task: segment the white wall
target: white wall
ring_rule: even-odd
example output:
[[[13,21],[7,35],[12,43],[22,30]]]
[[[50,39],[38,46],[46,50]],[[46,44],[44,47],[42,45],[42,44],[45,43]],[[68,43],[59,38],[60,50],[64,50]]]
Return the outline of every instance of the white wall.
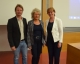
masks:
[[[55,8],[56,11],[56,16],[62,19],[63,22],[63,25],[64,27],[80,27],[80,18],[79,19],[69,19],[70,14],[74,11],[75,12],[73,13],[74,16],[74,13],[77,13],[75,15],[77,14],[78,16],[80,16],[80,11],[79,11],[80,10],[80,4],[79,4],[80,2],[77,2],[80,1],[80,0],[75,0],[71,2],[76,4],[74,6],[72,6],[73,8],[70,8],[70,5],[72,5],[70,4],[70,0],[53,0],[53,6]],[[72,12],[70,12],[70,9],[72,10]],[[77,6],[78,3],[78,6]],[[75,6],[76,6],[76,7]],[[79,7],[79,8],[78,8]],[[76,12],[77,11],[77,12]]]
[[[0,0],[0,25],[6,25],[8,21],[8,19],[15,16],[15,10],[14,12],[15,7],[17,4],[21,4],[24,8],[24,11],[22,16],[26,18],[28,21],[31,19],[31,13],[32,9],[37,8],[41,10],[41,0]]]

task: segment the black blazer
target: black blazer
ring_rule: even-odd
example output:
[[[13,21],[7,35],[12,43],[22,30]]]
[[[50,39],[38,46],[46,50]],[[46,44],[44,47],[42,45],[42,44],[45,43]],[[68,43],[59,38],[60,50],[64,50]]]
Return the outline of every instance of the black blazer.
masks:
[[[18,22],[16,17],[12,17],[14,18],[9,19],[7,25],[8,40],[10,45],[10,47],[16,46],[15,47],[17,48],[20,42],[21,35],[19,27]],[[23,22],[24,30],[24,39],[27,45],[27,22],[25,18],[23,18]]]

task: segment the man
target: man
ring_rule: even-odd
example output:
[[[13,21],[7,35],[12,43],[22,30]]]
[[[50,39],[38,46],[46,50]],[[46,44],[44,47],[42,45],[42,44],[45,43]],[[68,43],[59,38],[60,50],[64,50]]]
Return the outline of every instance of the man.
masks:
[[[22,62],[23,64],[27,64],[27,23],[26,19],[21,16],[23,12],[23,8],[22,5],[18,4],[17,6],[16,4],[15,11],[16,16],[12,18],[11,17],[8,21],[7,27],[8,35],[8,40],[12,51],[14,51],[14,64],[19,64],[19,62],[18,62],[20,51],[22,54]]]

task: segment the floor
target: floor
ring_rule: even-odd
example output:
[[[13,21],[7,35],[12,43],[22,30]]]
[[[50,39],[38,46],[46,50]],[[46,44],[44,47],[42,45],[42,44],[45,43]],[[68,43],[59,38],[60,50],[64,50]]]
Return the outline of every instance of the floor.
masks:
[[[10,48],[8,43],[7,36],[7,31],[6,26],[2,26],[4,25],[0,26],[0,64],[13,64],[13,56],[14,58],[13,53]],[[43,47],[42,52],[40,59],[40,60],[39,64],[48,64],[48,55],[47,48],[45,47]],[[60,60],[60,64],[66,64],[66,54],[67,52],[66,51],[62,51],[61,54]],[[28,64],[31,64],[31,57],[32,59],[31,53],[32,52],[28,51]],[[19,60],[20,64],[22,64],[22,58],[20,53],[20,59]]]
[[[13,52],[9,51],[5,52],[0,52],[0,64],[13,64]],[[41,55],[39,64],[48,64],[48,54],[46,53],[42,53]],[[66,52],[61,52],[60,64],[66,64]],[[28,53],[28,64],[31,64],[31,59],[32,57],[30,51]],[[20,56],[19,63],[22,64],[22,57],[20,53]]]

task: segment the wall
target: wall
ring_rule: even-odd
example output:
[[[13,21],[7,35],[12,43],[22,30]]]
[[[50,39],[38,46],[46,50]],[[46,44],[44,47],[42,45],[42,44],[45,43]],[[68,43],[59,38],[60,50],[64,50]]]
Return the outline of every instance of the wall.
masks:
[[[64,27],[80,27],[80,17],[79,17],[79,19],[69,19],[69,17],[71,13],[74,16],[75,13],[75,16],[80,16],[80,11],[79,10],[80,10],[80,4],[79,3],[80,3],[80,0],[72,0],[72,2],[71,2],[71,0],[53,0],[53,6],[55,9],[56,10],[56,16],[62,19],[63,22],[63,25]],[[72,4],[74,4],[74,6],[71,7]],[[71,4],[71,3],[73,3]],[[73,10],[71,11],[71,10]],[[74,13],[73,12],[74,11]],[[78,2],[79,1],[79,2]],[[71,3],[70,2],[71,2]],[[78,5],[77,4],[78,4]],[[76,6],[76,7],[75,6]],[[71,7],[71,8],[70,7]],[[78,7],[79,7],[79,8]]]
[[[28,20],[32,19],[31,18],[31,12],[33,8],[37,8],[41,10],[41,0],[0,0],[0,25],[6,25],[9,18],[10,18],[14,16],[15,16],[15,14],[14,9],[17,4],[21,4],[24,8],[24,11],[22,16],[26,18]]]

